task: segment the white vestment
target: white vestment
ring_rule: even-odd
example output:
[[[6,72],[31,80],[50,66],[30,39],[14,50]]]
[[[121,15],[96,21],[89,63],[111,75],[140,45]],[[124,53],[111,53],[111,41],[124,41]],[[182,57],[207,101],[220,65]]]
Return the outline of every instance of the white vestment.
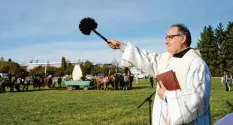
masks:
[[[156,53],[149,53],[144,50],[138,48],[132,44],[128,43],[126,47],[122,56],[122,60],[121,65],[125,66],[132,65],[136,67],[140,70],[154,76],[169,70],[173,70],[176,74],[176,76],[181,88],[180,90],[170,91],[166,91],[165,94],[164,100],[160,99],[156,91],[154,102],[152,118],[152,125],[164,125],[169,124],[174,125],[178,124],[199,125],[210,125],[211,123],[209,101],[210,96],[211,76],[210,72],[207,65],[193,49],[191,49],[181,58],[177,58],[173,57],[167,52],[162,54]],[[159,88],[157,84],[157,89]]]

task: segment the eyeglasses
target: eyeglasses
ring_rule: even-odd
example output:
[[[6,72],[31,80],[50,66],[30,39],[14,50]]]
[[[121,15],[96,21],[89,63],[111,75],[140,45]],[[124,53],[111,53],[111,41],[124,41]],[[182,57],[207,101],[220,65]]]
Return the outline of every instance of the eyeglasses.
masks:
[[[169,39],[170,40],[177,36],[181,36],[181,34],[178,34],[174,35],[166,35],[165,39]]]

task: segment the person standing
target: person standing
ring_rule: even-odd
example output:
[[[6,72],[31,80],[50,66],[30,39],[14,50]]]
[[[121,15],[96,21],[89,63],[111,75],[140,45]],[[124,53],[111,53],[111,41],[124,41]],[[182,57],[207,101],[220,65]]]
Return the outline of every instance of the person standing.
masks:
[[[155,76],[162,73],[166,71],[172,70],[175,74],[180,85],[181,89],[171,91],[166,89],[161,81],[159,81],[161,88],[157,85],[155,97],[153,106],[152,121],[152,125],[166,125],[164,124],[172,125],[176,124],[199,125],[211,125],[210,100],[211,79],[212,77],[208,67],[204,60],[202,59],[200,54],[190,47],[191,43],[191,36],[190,32],[188,28],[182,24],[175,24],[170,26],[166,34],[165,41],[167,52],[161,54],[156,52],[152,53],[149,53],[144,50],[139,48],[135,46],[130,43],[126,44],[116,40],[108,40],[108,46],[113,49],[118,49],[123,52],[121,65],[125,66],[129,66],[129,64],[133,65],[140,70],[149,74]]]
[[[149,78],[150,80],[150,87],[153,88],[154,83],[154,79],[151,75]]]
[[[61,86],[62,80],[60,76],[58,76],[57,82],[60,88],[61,88]]]
[[[228,91],[226,92],[230,91],[229,82],[230,77],[229,77],[226,72],[225,70],[222,78],[222,82],[224,83],[225,87],[225,91]]]
[[[20,87],[22,80],[19,76],[16,80],[15,89],[16,87],[17,92],[20,92]]]
[[[136,73],[135,76],[134,74],[136,84],[138,84],[138,77]]]

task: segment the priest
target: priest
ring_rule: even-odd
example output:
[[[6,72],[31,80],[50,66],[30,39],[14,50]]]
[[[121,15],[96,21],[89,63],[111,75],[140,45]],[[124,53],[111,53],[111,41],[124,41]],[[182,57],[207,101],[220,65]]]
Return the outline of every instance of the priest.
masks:
[[[154,76],[170,70],[174,71],[180,86],[180,89],[170,91],[166,89],[161,81],[159,81],[161,86],[160,88],[157,83],[155,98],[153,106],[152,121],[152,125],[178,125],[182,124],[193,125],[211,125],[210,102],[211,74],[207,65],[203,60],[200,55],[199,51],[190,47],[191,43],[191,36],[190,32],[188,28],[182,24],[175,24],[170,26],[166,34],[165,41],[167,52],[163,53],[149,53],[144,50],[139,48],[135,46],[130,43],[125,44],[119,41],[115,40],[108,40],[108,46],[113,49],[118,49],[123,52],[121,64],[124,66],[133,65],[142,71]]]

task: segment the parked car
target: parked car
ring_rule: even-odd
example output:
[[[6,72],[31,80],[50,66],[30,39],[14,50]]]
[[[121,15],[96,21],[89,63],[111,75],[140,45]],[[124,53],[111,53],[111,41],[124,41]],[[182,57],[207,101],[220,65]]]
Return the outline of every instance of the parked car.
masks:
[[[103,73],[100,73],[95,76],[97,77],[103,77],[107,76]]]
[[[91,75],[86,75],[85,78],[85,80],[92,80],[93,78],[93,76]]]
[[[135,74],[134,78],[135,77],[136,77],[140,79],[146,78],[145,77],[145,75],[141,74]]]

